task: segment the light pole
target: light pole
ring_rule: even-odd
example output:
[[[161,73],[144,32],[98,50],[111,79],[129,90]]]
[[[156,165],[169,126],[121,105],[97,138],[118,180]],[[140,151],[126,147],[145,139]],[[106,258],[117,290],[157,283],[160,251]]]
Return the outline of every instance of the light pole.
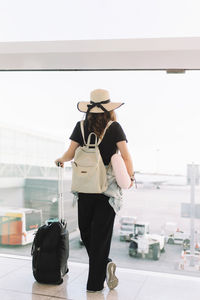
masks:
[[[190,208],[191,210],[190,228],[190,266],[194,266],[195,265],[194,258],[195,251],[194,244],[194,239],[195,215],[195,176],[195,167],[194,163],[192,163],[191,168],[190,186],[191,186],[190,196],[191,204]]]
[[[188,165],[188,173],[187,178],[188,176],[188,183],[190,183],[190,266],[194,266],[195,264],[195,259],[194,261],[195,255],[195,212],[195,185],[199,183],[199,166],[193,163],[190,165]]]

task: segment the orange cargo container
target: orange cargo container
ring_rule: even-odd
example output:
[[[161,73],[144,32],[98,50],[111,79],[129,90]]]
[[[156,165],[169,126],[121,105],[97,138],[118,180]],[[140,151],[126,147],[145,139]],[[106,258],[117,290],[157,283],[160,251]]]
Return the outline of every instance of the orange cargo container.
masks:
[[[39,226],[41,225],[42,215],[41,211],[39,210],[23,208],[0,208],[0,243],[3,245],[25,245],[32,242],[34,238],[34,235]]]

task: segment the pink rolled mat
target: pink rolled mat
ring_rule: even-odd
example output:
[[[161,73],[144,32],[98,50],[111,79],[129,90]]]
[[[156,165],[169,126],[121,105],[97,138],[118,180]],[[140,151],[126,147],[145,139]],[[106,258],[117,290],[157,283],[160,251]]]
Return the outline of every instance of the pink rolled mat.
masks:
[[[131,180],[126,168],[126,166],[123,159],[121,155],[116,153],[111,158],[111,162],[113,169],[114,174],[116,178],[117,184],[123,189],[128,189],[131,183]]]

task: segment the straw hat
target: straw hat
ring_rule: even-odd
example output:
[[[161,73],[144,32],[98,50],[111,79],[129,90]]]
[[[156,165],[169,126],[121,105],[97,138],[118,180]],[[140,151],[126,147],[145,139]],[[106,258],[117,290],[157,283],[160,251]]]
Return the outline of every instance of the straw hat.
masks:
[[[111,111],[119,107],[125,103],[119,102],[111,102],[110,100],[110,96],[108,91],[103,89],[94,89],[90,94],[90,102],[84,102],[86,101],[78,102],[77,107],[79,111],[83,112],[98,113],[102,113],[107,111]]]

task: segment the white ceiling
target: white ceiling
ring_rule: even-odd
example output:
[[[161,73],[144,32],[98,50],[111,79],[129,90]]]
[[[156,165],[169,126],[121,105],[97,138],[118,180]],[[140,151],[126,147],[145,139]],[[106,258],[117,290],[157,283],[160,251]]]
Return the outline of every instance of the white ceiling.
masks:
[[[117,39],[95,40],[50,41],[36,42],[0,42],[0,70],[101,70],[146,69],[200,69],[200,38],[196,37],[190,38],[159,38],[137,39]]]
[[[5,1],[0,1],[0,42],[13,41],[37,41],[60,40],[80,40],[103,39],[150,38],[175,37],[191,37],[200,36],[200,17],[199,19],[200,4],[200,0],[114,0],[76,0],[72,1],[58,0],[7,0]]]

